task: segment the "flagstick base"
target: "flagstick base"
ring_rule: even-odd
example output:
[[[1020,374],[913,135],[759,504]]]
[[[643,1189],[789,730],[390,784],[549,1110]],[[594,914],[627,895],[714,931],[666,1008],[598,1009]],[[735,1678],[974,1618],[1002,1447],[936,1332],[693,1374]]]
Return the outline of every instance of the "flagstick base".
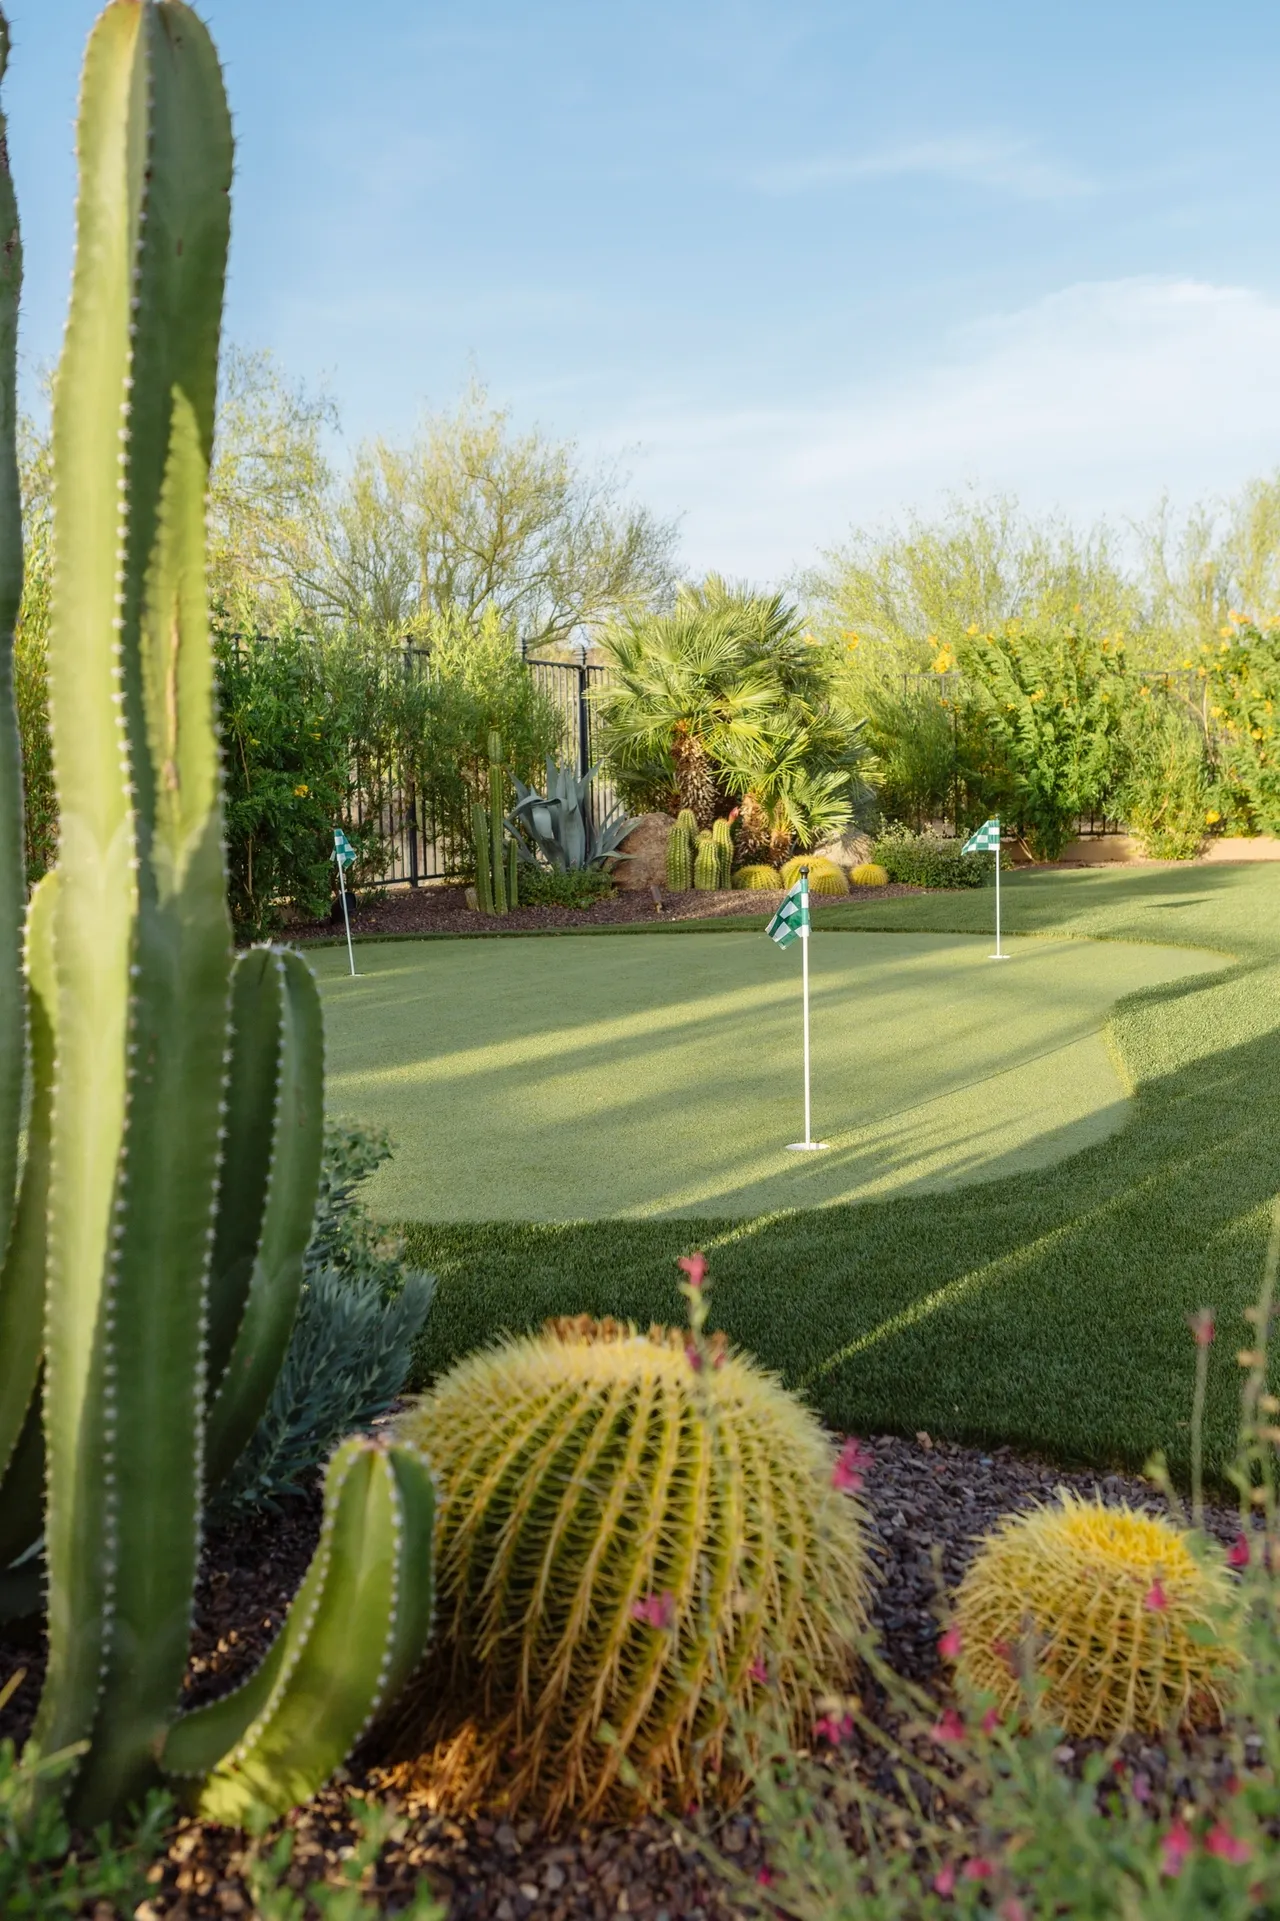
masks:
[[[829,1148],[829,1144],[821,1141],[810,1141],[787,1144],[787,1151],[796,1151],[801,1152],[822,1151]]]
[[[987,958],[994,960],[1004,961],[1013,957],[1006,953],[994,953]]]

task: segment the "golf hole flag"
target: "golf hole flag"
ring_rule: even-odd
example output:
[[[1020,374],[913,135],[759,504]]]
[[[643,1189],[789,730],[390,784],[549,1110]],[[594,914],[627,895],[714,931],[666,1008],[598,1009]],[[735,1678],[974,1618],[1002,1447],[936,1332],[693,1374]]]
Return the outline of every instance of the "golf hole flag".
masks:
[[[345,885],[345,872],[356,860],[356,851],[340,827],[333,829],[334,857],[337,867],[349,956],[350,974],[355,977],[354,958]]]
[[[799,939],[802,949],[804,1123],[804,1141],[788,1144],[791,1151],[817,1151],[826,1147],[826,1142],[814,1142],[811,1133],[809,982],[809,940],[811,929],[808,890],[808,868],[802,867],[797,882],[784,896],[765,931],[779,947],[786,948]]]
[[[992,817],[982,824],[965,842],[961,850],[963,854],[995,852],[995,916],[996,950],[991,958],[1003,959],[1008,957],[1003,954],[1001,947],[1000,906],[1000,868],[1001,826],[999,817]]]

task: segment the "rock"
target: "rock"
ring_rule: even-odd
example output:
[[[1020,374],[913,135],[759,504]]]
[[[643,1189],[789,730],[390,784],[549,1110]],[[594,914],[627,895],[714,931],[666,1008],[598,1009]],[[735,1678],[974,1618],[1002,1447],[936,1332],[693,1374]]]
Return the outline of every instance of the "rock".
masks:
[[[665,813],[650,813],[641,816],[618,850],[633,857],[619,862],[611,871],[617,888],[628,891],[646,891],[654,884],[665,888],[667,843],[674,823]]]
[[[863,863],[869,859],[874,837],[850,825],[842,836],[830,839],[813,850],[814,857],[826,858],[846,869]]]

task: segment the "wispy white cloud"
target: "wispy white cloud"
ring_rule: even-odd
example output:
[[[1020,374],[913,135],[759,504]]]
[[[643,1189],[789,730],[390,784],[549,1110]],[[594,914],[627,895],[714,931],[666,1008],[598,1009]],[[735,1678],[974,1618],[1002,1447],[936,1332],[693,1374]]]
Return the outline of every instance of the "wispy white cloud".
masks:
[[[900,143],[859,154],[823,154],[770,163],[753,171],[750,184],[771,195],[791,195],[845,185],[909,178],[953,181],[1030,200],[1057,201],[1084,196],[1096,190],[1093,182],[1077,172],[1042,157],[1025,141],[962,136]]]
[[[960,330],[933,365],[889,383],[853,382],[815,402],[708,411],[676,395],[616,420],[600,443],[639,447],[632,461],[638,486],[659,509],[686,509],[685,546],[690,566],[778,578],[842,538],[852,523],[868,524],[911,505],[926,510],[966,484],[1015,493],[1034,508],[1061,507],[1082,519],[1147,512],[1163,489],[1183,501],[1238,486],[1247,476],[1280,465],[1280,301],[1249,289],[1178,280],[1131,279],[1070,287],[1028,307]]]

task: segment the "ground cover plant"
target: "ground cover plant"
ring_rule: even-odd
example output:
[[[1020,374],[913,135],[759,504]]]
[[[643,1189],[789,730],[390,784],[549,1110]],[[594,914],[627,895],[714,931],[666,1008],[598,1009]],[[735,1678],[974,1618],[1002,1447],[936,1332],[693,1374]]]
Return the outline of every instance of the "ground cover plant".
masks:
[[[684,1221],[509,1221],[406,1224],[410,1256],[440,1276],[440,1290],[421,1355],[422,1378],[506,1328],[536,1327],[547,1313],[610,1312],[647,1322],[671,1318],[671,1260],[697,1243],[715,1247],[720,1325],[805,1393],[836,1426],[1010,1442],[1086,1463],[1139,1465],[1161,1443],[1185,1471],[1189,1430],[1181,1424],[1184,1317],[1200,1308],[1206,1262],[1224,1315],[1250,1298],[1265,1236],[1264,1210],[1275,1179],[1276,1086],[1280,1080],[1280,871],[1263,866],[1011,875],[1006,890],[1007,927],[1016,933],[1217,947],[1240,958],[1211,977],[1151,987],[1115,1009],[1107,1037],[1132,1091],[1133,1114],[1125,1128],[1051,1168],[957,1191],[849,1208],[767,1209],[750,1220],[706,1214]],[[813,954],[824,952],[827,927],[990,933],[991,896],[984,891],[832,905],[825,909]],[[1229,1364],[1216,1351],[1208,1389],[1207,1460],[1220,1474],[1232,1449],[1234,1385]],[[623,946],[687,941],[683,926],[626,936]],[[955,1011],[941,1000],[934,1011],[941,1032]],[[717,923],[699,923],[716,941],[728,938]]]

